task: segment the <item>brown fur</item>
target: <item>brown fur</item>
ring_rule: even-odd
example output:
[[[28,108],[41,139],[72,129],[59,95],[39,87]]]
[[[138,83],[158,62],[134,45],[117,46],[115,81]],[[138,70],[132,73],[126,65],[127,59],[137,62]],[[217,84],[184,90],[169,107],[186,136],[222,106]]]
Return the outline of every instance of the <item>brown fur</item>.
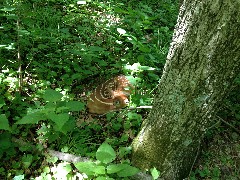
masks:
[[[130,94],[133,87],[130,83],[125,76],[121,75],[114,78],[112,78],[101,84],[93,91],[89,98],[87,105],[88,108],[90,113],[99,114],[104,114],[110,111],[123,108],[123,107],[127,106],[128,102],[129,102],[128,98]]]

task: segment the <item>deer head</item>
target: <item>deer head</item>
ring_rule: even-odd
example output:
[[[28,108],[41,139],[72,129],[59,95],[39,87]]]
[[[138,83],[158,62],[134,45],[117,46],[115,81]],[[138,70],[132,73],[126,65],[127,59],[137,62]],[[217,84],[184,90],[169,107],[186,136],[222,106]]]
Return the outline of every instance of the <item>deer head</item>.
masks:
[[[101,84],[93,91],[89,98],[87,105],[88,108],[90,113],[99,114],[104,114],[108,112],[113,110],[120,109],[126,106],[129,102],[128,98],[130,94],[133,87],[125,76],[121,75],[116,77],[112,78]]]

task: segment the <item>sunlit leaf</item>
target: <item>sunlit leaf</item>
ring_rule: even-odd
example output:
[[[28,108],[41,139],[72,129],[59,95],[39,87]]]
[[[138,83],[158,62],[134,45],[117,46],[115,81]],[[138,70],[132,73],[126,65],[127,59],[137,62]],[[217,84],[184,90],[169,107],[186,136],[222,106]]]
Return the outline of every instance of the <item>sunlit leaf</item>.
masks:
[[[113,164],[108,166],[107,167],[107,173],[110,174],[116,173],[120,171],[124,168],[122,165],[123,164]]]
[[[96,156],[97,160],[98,160],[104,163],[109,163],[113,161],[116,157],[116,154],[114,150],[109,144],[105,143],[103,143],[98,149],[96,153]]]
[[[157,179],[158,179],[158,178],[160,174],[160,173],[155,167],[150,170],[152,176],[154,180]]]
[[[96,164],[92,162],[80,162],[73,165],[75,165],[75,166],[79,171],[88,175],[93,175],[95,174],[93,170],[95,168]]]
[[[121,34],[126,34],[126,31],[125,30],[121,28],[117,28],[117,30],[119,33],[119,34],[123,35]]]

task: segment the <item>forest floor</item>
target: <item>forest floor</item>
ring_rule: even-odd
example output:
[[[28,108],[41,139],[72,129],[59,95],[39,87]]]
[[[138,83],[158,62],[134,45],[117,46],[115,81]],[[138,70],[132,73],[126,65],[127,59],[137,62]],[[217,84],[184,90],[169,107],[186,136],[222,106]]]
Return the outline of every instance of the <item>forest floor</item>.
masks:
[[[190,179],[213,180],[211,179],[218,180],[240,180],[240,134],[236,132],[229,128],[225,130],[215,134],[212,138],[206,138],[205,145],[206,143],[206,147],[203,147],[202,151],[197,161],[193,170],[194,174]]]

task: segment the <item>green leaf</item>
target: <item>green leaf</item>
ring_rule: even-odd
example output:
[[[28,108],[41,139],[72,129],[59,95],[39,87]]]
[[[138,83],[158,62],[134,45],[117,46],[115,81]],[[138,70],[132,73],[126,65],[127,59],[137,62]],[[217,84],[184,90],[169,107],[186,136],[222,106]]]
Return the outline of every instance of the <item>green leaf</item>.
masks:
[[[50,168],[47,166],[43,168],[43,172],[45,172],[47,174],[51,172]]]
[[[79,171],[88,175],[93,175],[95,174],[93,170],[96,166],[96,164],[92,162],[80,162],[73,165],[75,165],[75,166]]]
[[[22,158],[22,161],[24,168],[28,168],[31,164],[33,160],[33,156],[30,154],[26,154],[28,155],[24,155]]]
[[[1,9],[0,10],[3,11],[11,11],[15,10],[15,8],[5,7]]]
[[[5,101],[0,97],[0,108],[5,105]]]
[[[43,94],[43,99],[46,101],[57,102],[55,101],[60,101],[63,96],[61,93],[51,89],[47,89],[45,92],[44,96]]]
[[[106,49],[98,46],[90,46],[89,50],[92,51],[101,51],[101,52],[105,50]]]
[[[160,177],[160,173],[155,167],[150,170],[152,176],[154,180],[157,179],[158,179],[159,175]]]
[[[132,148],[130,147],[120,147],[119,149],[119,153],[118,153],[120,158],[125,156],[126,155],[131,153]]]
[[[139,50],[145,53],[147,53],[151,52],[151,49],[144,45],[140,45],[139,48]]]
[[[117,30],[120,35],[125,34],[126,34],[126,31],[125,30],[121,28],[117,28]]]
[[[93,170],[92,168],[92,171],[95,172],[95,174],[105,174],[106,172],[105,171],[105,167],[100,165],[96,165]]]
[[[120,177],[125,177],[132,176],[138,173],[139,172],[141,171],[138,169],[138,168],[130,166],[131,165],[126,164],[122,164],[122,168],[124,168],[119,172],[116,174]]]
[[[106,164],[111,162],[116,158],[116,154],[114,150],[109,144],[105,143],[103,143],[98,149],[96,153],[96,156],[97,160],[101,161],[101,162]]]
[[[17,176],[16,176],[12,179],[15,180],[24,180],[24,175],[19,175]]]
[[[125,168],[121,165],[123,164],[115,164],[111,165],[108,165],[107,168],[107,173],[110,174],[116,173],[124,169]]]
[[[71,165],[65,162],[62,163],[59,163],[57,166],[56,170],[57,172],[61,172],[61,176],[64,177],[66,177],[67,173],[68,175],[70,171],[71,173],[72,169]]]
[[[40,120],[44,120],[47,118],[44,116],[45,115],[41,113],[40,110],[38,111],[30,112],[21,119],[15,123],[18,124],[34,124],[38,122]]]
[[[59,128],[60,129],[62,128],[64,124],[68,121],[69,117],[69,114],[68,113],[56,114],[53,112],[51,113],[50,113],[47,115],[49,119],[50,118],[53,122],[55,122]]]
[[[70,108],[69,109],[69,111],[80,111],[84,109],[84,103],[76,101],[69,101],[71,102],[66,102],[66,107]]]
[[[5,133],[0,134],[0,141],[1,147],[0,145],[0,150],[4,150],[4,151],[8,149],[13,145],[11,141],[11,134],[10,133],[6,131],[7,132],[3,132]]]
[[[5,114],[1,114],[0,117],[0,129],[6,130],[10,130],[8,119],[6,118]]]

